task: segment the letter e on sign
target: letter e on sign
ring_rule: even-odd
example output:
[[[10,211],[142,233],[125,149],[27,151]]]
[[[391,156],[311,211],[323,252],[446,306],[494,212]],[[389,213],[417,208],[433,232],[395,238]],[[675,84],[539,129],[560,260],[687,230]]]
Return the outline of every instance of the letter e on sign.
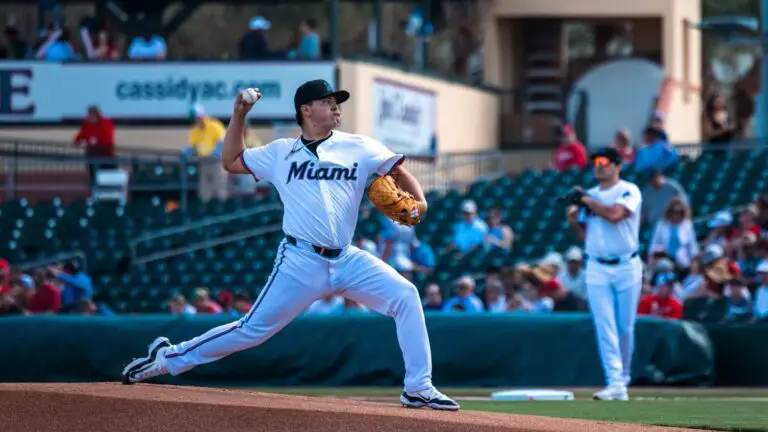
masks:
[[[29,102],[25,105],[19,103],[19,99],[30,96],[30,86],[33,76],[32,70],[28,69],[0,69],[0,115],[7,116],[26,116],[33,115],[35,111],[35,103]]]

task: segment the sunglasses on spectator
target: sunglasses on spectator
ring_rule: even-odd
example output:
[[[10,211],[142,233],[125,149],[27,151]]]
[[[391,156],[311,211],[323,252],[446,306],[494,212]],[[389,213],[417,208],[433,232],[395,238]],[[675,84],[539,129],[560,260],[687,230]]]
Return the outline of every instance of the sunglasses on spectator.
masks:
[[[606,157],[600,156],[593,158],[593,164],[596,166],[606,166],[610,164],[610,160]]]

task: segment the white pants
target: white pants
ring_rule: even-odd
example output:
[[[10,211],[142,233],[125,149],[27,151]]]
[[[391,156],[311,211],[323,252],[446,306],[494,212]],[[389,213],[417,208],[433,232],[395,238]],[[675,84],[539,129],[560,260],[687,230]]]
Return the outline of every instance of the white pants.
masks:
[[[395,319],[397,336],[405,364],[405,391],[416,392],[431,388],[431,352],[421,302],[415,286],[378,258],[353,246],[349,246],[335,259],[324,258],[312,250],[310,245],[300,241],[296,246],[284,240],[280,244],[272,274],[248,314],[237,321],[217,327],[198,337],[171,347],[166,353],[168,369],[172,375],[178,375],[198,365],[212,362],[232,353],[260,345],[284,327],[316,300],[330,294],[339,294]],[[371,340],[359,343],[377,343]]]
[[[631,378],[631,364],[634,347],[634,330],[638,305],[642,287],[642,261],[638,258],[633,258],[627,262],[612,266],[599,263],[591,259],[587,263],[585,279],[588,299],[595,326],[599,351],[607,385],[628,385]]]

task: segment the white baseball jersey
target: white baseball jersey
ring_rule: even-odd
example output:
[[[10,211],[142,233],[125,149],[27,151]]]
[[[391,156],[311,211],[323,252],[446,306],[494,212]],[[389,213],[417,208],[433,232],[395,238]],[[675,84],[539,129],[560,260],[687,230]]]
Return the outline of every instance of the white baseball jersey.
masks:
[[[610,188],[604,190],[597,186],[588,190],[587,194],[598,201],[606,205],[621,204],[631,213],[628,217],[616,224],[610,222],[583,209],[582,214],[582,220],[586,225],[585,251],[590,257],[605,258],[624,257],[638,251],[639,239],[640,214],[642,201],[641,192],[635,184],[622,180]]]
[[[357,223],[360,203],[365,190],[367,178],[375,172],[382,175],[387,173],[403,159],[403,155],[395,154],[381,143],[369,137],[350,134],[334,130],[329,138],[317,147],[317,156],[307,149],[299,138],[285,138],[276,140],[265,146],[246,150],[242,155],[242,163],[258,180],[266,180],[275,186],[284,205],[283,229],[286,234],[318,246],[337,249],[350,245]]]

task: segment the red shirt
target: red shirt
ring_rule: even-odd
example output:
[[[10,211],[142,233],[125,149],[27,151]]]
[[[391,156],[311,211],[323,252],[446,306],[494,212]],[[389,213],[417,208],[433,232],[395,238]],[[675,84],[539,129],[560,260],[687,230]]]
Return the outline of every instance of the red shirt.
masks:
[[[95,123],[85,121],[74,139],[76,145],[80,145],[84,141],[86,148],[86,155],[93,157],[114,157],[114,126],[112,120],[106,117],[102,117]]]
[[[222,312],[223,310],[220,305],[210,300],[204,300],[196,309],[199,314],[217,314]]]
[[[33,313],[58,312],[61,306],[61,292],[53,286],[48,284],[43,284],[43,286],[37,289],[28,302],[28,310]]]
[[[671,297],[662,298],[657,295],[652,294],[644,296],[641,300],[638,307],[638,314],[643,315],[650,315],[674,319],[682,319],[683,313],[683,306],[679,301]]]
[[[587,166],[587,157],[586,150],[582,144],[578,141],[574,141],[568,144],[563,144],[554,150],[552,158],[552,163],[555,169],[559,171],[564,171],[574,167],[583,168]]]
[[[7,284],[0,284],[0,294],[6,293],[10,293],[12,290],[11,286]]]
[[[741,277],[741,272],[739,264],[735,261],[730,259],[726,259],[726,263],[728,271],[733,277]],[[722,289],[725,284],[718,284],[711,280],[705,277],[706,286],[709,291],[719,294],[722,294]]]

